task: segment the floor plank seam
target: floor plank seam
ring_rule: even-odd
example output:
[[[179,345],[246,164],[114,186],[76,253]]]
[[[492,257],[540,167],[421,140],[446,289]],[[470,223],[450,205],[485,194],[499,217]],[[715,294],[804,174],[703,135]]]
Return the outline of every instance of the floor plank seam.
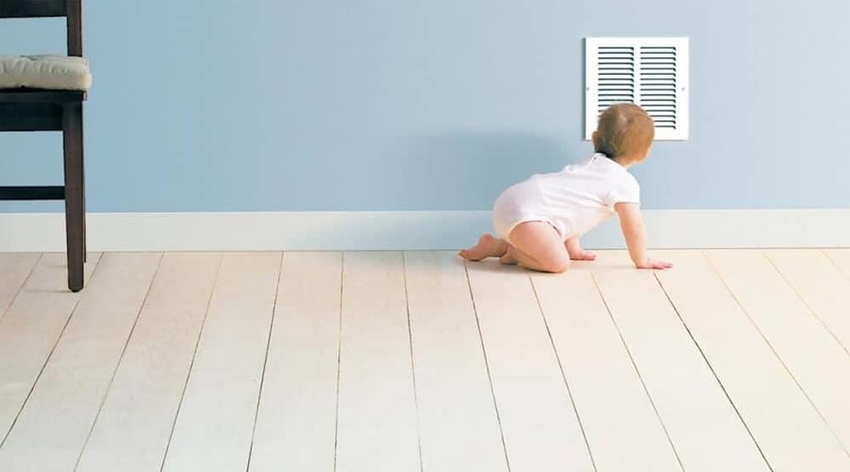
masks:
[[[269,351],[271,347],[272,337],[276,315],[281,280],[283,272],[283,266],[285,254],[280,252],[280,261],[278,265],[278,275],[275,287],[275,291],[274,300],[272,308],[272,315],[270,321],[266,347],[257,399],[252,428],[251,440],[248,451],[248,458],[246,466],[246,472],[250,471],[251,463],[258,420],[266,374],[267,367],[268,363]]]
[[[668,429],[662,418],[655,402],[647,386],[639,368],[616,320],[605,296],[594,274],[591,275],[594,284],[606,310],[614,325],[623,346],[638,377],[643,388],[669,443],[679,465],[681,470],[685,470],[680,456],[673,441]]]
[[[820,251],[824,254],[829,261],[833,264],[844,277],[850,281],[850,273],[843,267],[832,257],[828,251],[820,249]]]
[[[30,279],[36,268],[40,263],[44,256],[44,253],[40,253],[39,256],[27,274],[27,275],[15,294],[10,301],[8,306],[0,314],[0,322],[2,322],[6,315],[11,309],[15,302],[19,296],[23,291],[27,283]]]
[[[90,440],[90,439],[107,399],[119,367],[124,358],[127,348],[135,330],[140,316],[147,302],[150,291],[160,269],[164,255],[160,252],[160,256],[142,301],[136,314],[133,324],[125,342],[124,346],[113,371],[103,397],[100,402],[97,412],[92,422],[83,445],[78,454],[73,470],[76,471]]]
[[[598,471],[598,467],[588,440],[584,425],[574,399],[572,393],[564,368],[553,337],[533,279],[529,274],[528,279],[531,287],[552,348],[554,353],[569,400],[576,417],[590,460],[592,466],[594,471]]]
[[[51,359],[57,347],[61,341],[70,322],[79,305],[83,298],[84,294],[79,294],[61,330],[42,365],[26,396],[8,429],[0,442],[0,448],[3,447],[14,429],[32,394],[41,379],[44,371]],[[99,263],[103,258],[98,256],[98,260],[94,264],[94,268],[89,278],[89,284],[96,274]]]
[[[422,442],[421,415],[417,389],[414,347],[413,346],[413,338],[411,322],[410,303],[407,276],[406,256],[404,252],[401,252],[402,259],[403,285],[405,300],[405,305],[406,309],[410,359],[410,364],[412,373],[412,377],[415,409],[416,413],[417,431],[417,445],[419,458],[420,472],[424,472],[424,464],[422,454]]]
[[[479,316],[474,294],[469,276],[467,261],[464,259],[463,264],[472,305],[475,316],[479,339],[485,363],[485,367],[490,388],[491,399],[495,412],[500,434],[507,471],[511,472],[510,460],[508,456],[507,449],[501,417],[496,399],[495,390],[493,384],[489,360],[483,338]]]
[[[191,378],[200,342],[203,337],[204,330],[211,306],[211,302],[216,291],[224,260],[224,256],[220,255],[215,277],[205,306],[205,310],[202,322],[194,348],[188,371],[184,382],[177,409],[174,415],[170,432],[160,467],[160,472],[164,470],[177,422],[182,409],[186,391]]]
[[[850,350],[833,331],[823,318],[809,303],[787,277],[767,252],[763,253],[763,254],[773,268],[787,286],[793,291],[795,295],[805,306],[811,315],[817,319],[819,323],[841,347],[850,359]]]
[[[793,381],[810,405],[827,428],[833,437],[842,448],[847,456],[850,457],[850,451],[840,438],[830,423],[828,422],[823,414],[792,372],[790,369],[744,306],[741,301],[728,284],[708,257],[707,253],[702,252],[712,270],[722,283],[728,292],[756,330],[780,364]]]
[[[340,377],[341,378],[342,329],[343,325],[342,321],[344,300],[344,293],[345,289],[344,285],[345,267],[345,252],[342,252],[340,256],[341,258],[340,275],[340,289],[339,306],[338,327],[337,350],[336,392],[335,411],[334,438],[334,454],[333,471],[337,472],[338,462],[339,416]]]
[[[656,273],[655,278],[683,326],[687,332],[691,340],[699,352],[721,389],[726,398],[729,402],[760,454],[766,465],[771,472],[774,470],[757,440],[756,439],[749,426],[744,419],[737,406],[732,399],[725,386],[719,377],[714,368],[709,361],[705,353],[693,334],[690,328],[687,324],[661,281],[660,281]]]

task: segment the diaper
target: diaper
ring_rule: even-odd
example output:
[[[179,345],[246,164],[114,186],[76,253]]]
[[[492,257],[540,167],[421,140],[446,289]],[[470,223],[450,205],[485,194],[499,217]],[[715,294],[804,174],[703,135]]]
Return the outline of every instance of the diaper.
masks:
[[[510,243],[510,235],[514,228],[520,224],[527,222],[539,221],[548,223],[554,227],[563,238],[565,229],[559,221],[550,217],[551,212],[547,211],[543,190],[540,182],[537,178],[533,177],[528,180],[514,185],[505,190],[497,199],[492,210],[492,215],[494,227],[500,238]]]

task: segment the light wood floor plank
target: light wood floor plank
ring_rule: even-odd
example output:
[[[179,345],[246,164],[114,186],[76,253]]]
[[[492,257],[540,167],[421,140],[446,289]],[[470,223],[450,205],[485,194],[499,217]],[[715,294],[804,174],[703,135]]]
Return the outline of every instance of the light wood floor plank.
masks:
[[[250,472],[302,471],[307,472],[333,472],[335,456],[336,418],[342,263],[342,253],[293,253],[284,254],[273,323],[250,463]]]
[[[67,268],[64,254],[45,254],[40,260],[17,297],[0,323],[0,443],[4,441],[23,406],[78,302],[85,292],[71,293],[67,288]],[[99,259],[100,254],[90,254],[85,268],[86,280],[90,279]]]
[[[338,421],[337,472],[413,472],[421,469],[418,441],[417,420],[407,308],[405,295],[402,254],[395,252],[381,253],[346,253],[344,257]]]
[[[527,272],[520,269],[499,267],[497,262],[467,263],[469,278],[490,370],[497,406],[500,414],[510,470],[514,472],[589,471],[594,469],[583,433],[562,375],[555,352]]]
[[[419,409],[423,467],[425,471],[460,472],[479,470],[508,472],[505,453],[481,341],[463,261],[456,253],[408,252],[405,256],[405,268],[412,337],[414,368]]]
[[[847,449],[850,447],[850,362],[848,354],[822,323],[808,308],[776,270],[764,253],[760,251],[708,251],[709,258],[719,274],[787,367]]]
[[[163,471],[202,470],[206,472],[246,470],[256,415],[260,384],[262,378],[281,261],[281,253],[230,253],[224,255],[193,365],[164,465]]]
[[[192,361],[221,259],[219,254],[166,254],[162,261],[114,379],[78,465],[78,472],[104,471],[143,472],[160,470]]]
[[[19,292],[41,256],[41,254],[35,253],[0,253],[0,287],[0,321],[1,321],[12,302]]]
[[[669,256],[677,265],[673,270],[656,273],[658,277],[737,408],[774,472],[796,472],[805,470],[834,472],[850,470],[850,462],[840,444],[814,409],[745,313],[714,272],[704,255],[694,252],[678,252]],[[736,466],[724,470],[757,471],[739,452],[734,455]],[[717,449],[718,455],[724,455],[729,452]]]
[[[691,472],[729,470],[754,471],[765,470],[765,466],[742,422],[656,279],[654,271],[622,270],[603,270],[594,275],[605,300],[671,439],[685,470]],[[624,252],[610,253],[625,261],[629,256]]]
[[[824,251],[825,253],[834,264],[841,269],[842,272],[850,279],[850,249],[832,249]]]
[[[160,254],[104,254],[98,264],[97,276],[92,279],[66,328],[7,441],[0,451],[0,470],[8,472],[38,471],[43,472],[63,472],[73,470],[106,392],[160,260]]]
[[[531,277],[546,318],[588,440],[598,472],[617,471],[649,472],[680,471],[681,467],[676,457],[669,440],[622,342],[619,333],[598,293],[590,273],[585,270],[572,270],[560,276],[539,274]]]
[[[850,355],[850,281],[822,250],[773,250],[767,252],[768,257],[807,306],[813,311]]]
[[[850,472],[850,406],[850,355],[847,350],[850,273],[850,250],[833,250],[707,251],[666,251],[653,254],[678,263],[672,272],[635,272],[623,251],[603,252],[598,263],[577,264],[565,275],[536,274],[491,263],[465,264],[453,253],[347,253],[304,253],[267,254],[114,254],[89,256],[87,289],[79,294],[68,293],[63,255],[0,255],[0,471],[71,471],[78,460],[80,471],[291,470],[310,472],[473,470],[510,472],[679,470],[678,457],[687,471],[768,472]]]

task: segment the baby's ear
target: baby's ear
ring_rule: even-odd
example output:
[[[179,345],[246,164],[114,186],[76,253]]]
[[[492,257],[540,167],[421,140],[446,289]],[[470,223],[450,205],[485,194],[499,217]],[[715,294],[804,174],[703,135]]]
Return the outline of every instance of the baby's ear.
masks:
[[[592,142],[594,145],[594,147],[596,147],[598,140],[598,131],[594,131],[592,135]]]

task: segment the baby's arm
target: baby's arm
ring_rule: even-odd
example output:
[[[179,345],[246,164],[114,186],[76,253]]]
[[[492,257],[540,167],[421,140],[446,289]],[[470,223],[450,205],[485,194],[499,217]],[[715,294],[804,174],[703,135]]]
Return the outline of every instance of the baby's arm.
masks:
[[[622,231],[632,260],[638,269],[667,269],[672,267],[672,264],[664,261],[649,259],[646,248],[646,233],[639,205],[632,203],[616,203],[615,209],[619,216]]]

